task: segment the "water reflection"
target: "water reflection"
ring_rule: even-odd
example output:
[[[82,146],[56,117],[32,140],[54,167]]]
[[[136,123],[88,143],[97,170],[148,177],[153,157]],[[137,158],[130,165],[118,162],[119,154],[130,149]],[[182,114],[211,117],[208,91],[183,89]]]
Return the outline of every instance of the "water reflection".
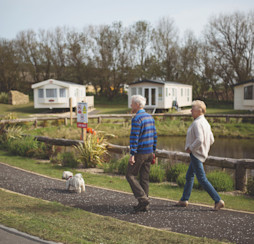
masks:
[[[212,146],[209,155],[232,158],[247,158],[254,159],[254,139],[237,139],[219,138],[215,138],[215,142]],[[158,144],[157,148],[159,149],[163,149],[173,151],[180,151],[184,152],[185,138],[186,137],[170,137],[166,136],[168,137],[159,137],[158,140]],[[129,138],[125,137],[126,138],[115,138],[110,140],[110,144],[111,143],[119,145],[129,145]]]

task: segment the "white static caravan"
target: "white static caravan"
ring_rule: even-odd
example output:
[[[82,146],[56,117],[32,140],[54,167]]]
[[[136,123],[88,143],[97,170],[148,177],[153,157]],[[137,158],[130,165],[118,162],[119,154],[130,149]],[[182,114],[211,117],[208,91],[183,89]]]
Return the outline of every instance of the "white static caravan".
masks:
[[[140,95],[145,96],[147,100],[145,108],[152,109],[168,109],[172,108],[177,101],[178,107],[192,106],[192,86],[176,82],[165,81],[143,80],[134,82],[129,85],[128,94],[128,105],[130,108],[131,102],[131,95]]]
[[[245,81],[234,85],[234,109],[237,110],[248,110],[253,111],[254,109],[254,79],[246,81]]]
[[[86,97],[86,87],[83,85],[78,84],[70,82],[54,80],[55,79],[50,79],[48,80],[42,81],[32,85],[32,87],[34,91],[34,108],[51,108],[49,109],[58,108],[69,108],[69,98],[72,98],[72,107],[76,107],[78,102],[82,102]]]

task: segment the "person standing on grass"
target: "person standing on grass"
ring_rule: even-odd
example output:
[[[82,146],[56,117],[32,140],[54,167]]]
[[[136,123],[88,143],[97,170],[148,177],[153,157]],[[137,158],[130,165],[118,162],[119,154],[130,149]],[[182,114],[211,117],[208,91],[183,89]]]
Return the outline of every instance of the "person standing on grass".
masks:
[[[208,193],[215,202],[214,210],[218,210],[226,205],[223,200],[222,200],[217,192],[208,180],[205,173],[204,169],[203,164],[208,156],[208,153],[210,149],[210,145],[214,144],[214,137],[210,125],[204,116],[206,112],[206,106],[204,102],[199,100],[195,100],[197,101],[193,101],[192,106],[191,112],[194,119],[193,123],[190,126],[187,131],[186,141],[185,148],[186,152],[190,154],[190,164],[188,170],[186,174],[186,182],[184,188],[183,194],[180,201],[175,206],[186,207],[188,206],[188,201],[190,197],[193,186],[194,180],[194,174],[196,174],[198,181],[201,185]]]
[[[149,190],[149,178],[150,166],[153,159],[156,148],[157,139],[157,135],[155,126],[155,122],[152,116],[145,112],[144,107],[146,103],[146,98],[140,95],[135,95],[131,97],[131,103],[132,113],[136,113],[134,117],[131,124],[130,143],[130,156],[128,165],[127,169],[126,178],[132,190],[135,197],[138,201],[138,205],[133,207],[135,212],[148,211],[149,205],[149,200],[148,196]],[[139,173],[139,181],[136,179]]]

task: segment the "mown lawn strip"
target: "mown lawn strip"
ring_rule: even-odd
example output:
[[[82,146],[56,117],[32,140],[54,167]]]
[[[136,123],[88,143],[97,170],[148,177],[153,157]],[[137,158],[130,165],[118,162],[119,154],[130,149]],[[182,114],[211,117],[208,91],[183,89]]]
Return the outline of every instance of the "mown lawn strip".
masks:
[[[83,210],[65,206],[59,203],[46,201],[16,194],[0,190],[0,196],[1,200],[0,209],[0,221],[3,225],[14,228],[43,239],[66,243],[152,243],[221,243],[217,241],[205,238],[201,238],[159,230],[152,228],[148,228],[109,217],[101,216],[84,211]]]

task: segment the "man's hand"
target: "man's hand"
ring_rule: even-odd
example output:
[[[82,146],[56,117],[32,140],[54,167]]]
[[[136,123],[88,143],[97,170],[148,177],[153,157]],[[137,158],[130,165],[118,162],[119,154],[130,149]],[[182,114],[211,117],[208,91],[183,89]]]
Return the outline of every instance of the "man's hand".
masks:
[[[186,151],[187,153],[191,153],[191,151],[188,147]]]
[[[131,164],[132,166],[135,162],[134,155],[131,155],[129,159],[130,166]]]

